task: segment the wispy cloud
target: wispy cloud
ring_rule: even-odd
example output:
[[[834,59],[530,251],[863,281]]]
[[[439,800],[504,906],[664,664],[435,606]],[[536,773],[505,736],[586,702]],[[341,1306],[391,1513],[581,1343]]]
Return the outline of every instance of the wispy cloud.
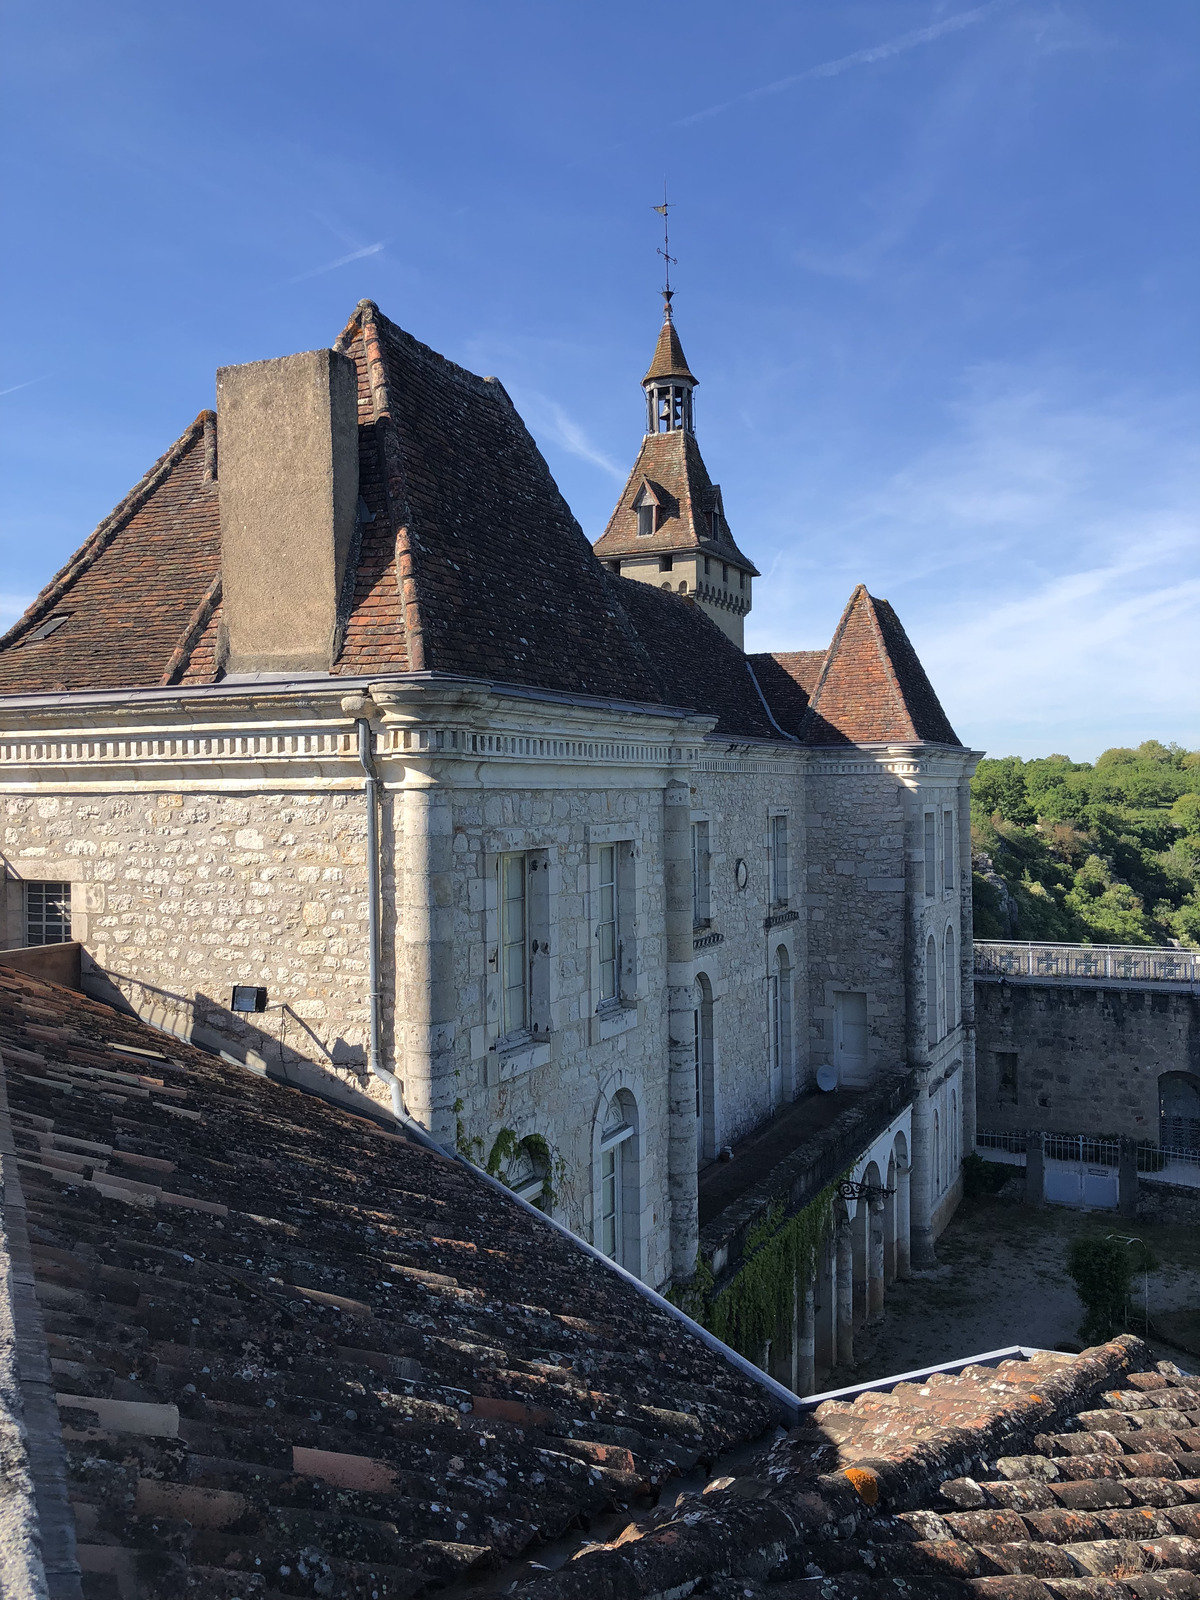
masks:
[[[45,374],[38,377],[0,390],[0,397],[6,396],[15,393],[28,387],[48,380],[53,374]]]
[[[905,33],[893,39],[805,69],[800,72],[754,88],[678,120],[677,125],[688,126],[714,117],[732,108],[784,92],[804,82],[837,76],[856,67],[884,60],[968,27],[1014,2],[1014,0],[989,0],[984,4],[931,25]]]
[[[1088,760],[1107,746],[1155,736],[1200,747],[1200,559],[1200,462],[1193,447],[1200,393],[1155,400],[1139,394],[1104,394],[1090,376],[996,366],[975,371],[941,441],[825,518],[820,542],[782,543],[756,599],[751,636],[776,648],[821,643],[796,634],[819,605],[826,635],[855,580],[893,601],[961,738],[994,753],[1045,754],[1055,749]]]
[[[623,483],[628,471],[616,463],[591,441],[581,426],[557,402],[538,392],[522,390],[520,394],[518,409],[533,432],[547,436],[564,451],[599,468],[615,481]]]
[[[355,250],[319,267],[298,274],[284,281],[287,286],[322,275],[358,260],[378,254],[384,250],[386,241],[380,241]]]

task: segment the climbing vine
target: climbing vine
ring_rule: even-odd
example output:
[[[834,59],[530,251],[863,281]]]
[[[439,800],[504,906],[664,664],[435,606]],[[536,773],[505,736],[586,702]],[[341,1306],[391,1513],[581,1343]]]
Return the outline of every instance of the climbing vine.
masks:
[[[772,1207],[746,1237],[741,1269],[726,1288],[713,1295],[714,1276],[706,1263],[698,1260],[694,1279],[669,1295],[673,1302],[751,1360],[759,1357],[766,1342],[776,1337],[779,1327],[791,1321],[795,1284],[813,1278],[819,1254],[834,1225],[834,1202],[846,1169],[801,1210],[788,1218],[782,1204]]]

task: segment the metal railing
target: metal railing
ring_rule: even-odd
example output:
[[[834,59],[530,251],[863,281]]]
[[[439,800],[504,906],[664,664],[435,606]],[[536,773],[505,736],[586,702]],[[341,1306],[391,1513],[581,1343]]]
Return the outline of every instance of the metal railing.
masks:
[[[1155,947],[1131,947],[1007,941],[976,941],[974,945],[976,972],[983,975],[1106,982],[1110,981],[1200,984],[1200,951]]]
[[[1167,1146],[1139,1140],[1136,1149],[1138,1174],[1144,1177],[1192,1187],[1200,1187],[1200,1148]],[[1118,1169],[1120,1145],[1117,1139],[1098,1136],[1048,1133],[1041,1135],[1045,1160],[1068,1162]],[[1024,1132],[989,1130],[977,1130],[975,1148],[980,1153],[997,1152],[993,1159],[1003,1159],[1005,1155],[1027,1156],[1029,1134]]]

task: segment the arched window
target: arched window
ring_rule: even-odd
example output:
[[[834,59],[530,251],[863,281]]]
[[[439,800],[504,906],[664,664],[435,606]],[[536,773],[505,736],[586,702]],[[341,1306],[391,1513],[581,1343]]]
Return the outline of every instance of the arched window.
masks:
[[[945,933],[943,986],[944,992],[945,1032],[953,1031],[957,1023],[958,974],[956,952],[956,942],[953,927],[948,926]]]
[[[544,1137],[534,1133],[518,1139],[505,1129],[493,1150],[496,1160],[495,1176],[520,1197],[547,1213],[551,1213],[553,1198],[550,1149]],[[490,1171],[493,1164],[490,1160],[488,1166]]]
[[[792,971],[786,947],[781,945],[776,952],[775,968],[768,978],[768,1011],[771,1109],[782,1103],[790,1087],[792,1072],[792,1041],[791,1008]]]
[[[926,962],[926,972],[927,994],[926,1000],[927,1016],[927,1042],[930,1047],[935,1046],[939,1039],[937,951],[934,939],[931,935],[927,941]]]
[[[706,975],[702,973],[696,977],[693,991],[694,1007],[693,1020],[697,1159],[714,1158],[717,1153],[717,1135],[715,1105],[713,998],[711,984]]]
[[[596,1192],[597,1220],[596,1245],[603,1253],[635,1273],[641,1270],[639,1145],[637,1105],[629,1091],[620,1089],[609,1102],[600,1130]]]
[[[941,1147],[939,1115],[935,1109],[933,1117],[932,1162],[933,1189],[935,1194],[940,1194],[942,1189],[941,1168]]]

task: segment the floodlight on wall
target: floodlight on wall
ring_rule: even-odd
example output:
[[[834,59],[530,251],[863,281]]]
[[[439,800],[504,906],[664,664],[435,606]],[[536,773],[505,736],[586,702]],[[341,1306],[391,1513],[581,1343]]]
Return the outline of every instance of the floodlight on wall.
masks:
[[[247,985],[234,985],[232,992],[231,1008],[234,1012],[251,1013],[263,1013],[267,1008],[267,988]]]

